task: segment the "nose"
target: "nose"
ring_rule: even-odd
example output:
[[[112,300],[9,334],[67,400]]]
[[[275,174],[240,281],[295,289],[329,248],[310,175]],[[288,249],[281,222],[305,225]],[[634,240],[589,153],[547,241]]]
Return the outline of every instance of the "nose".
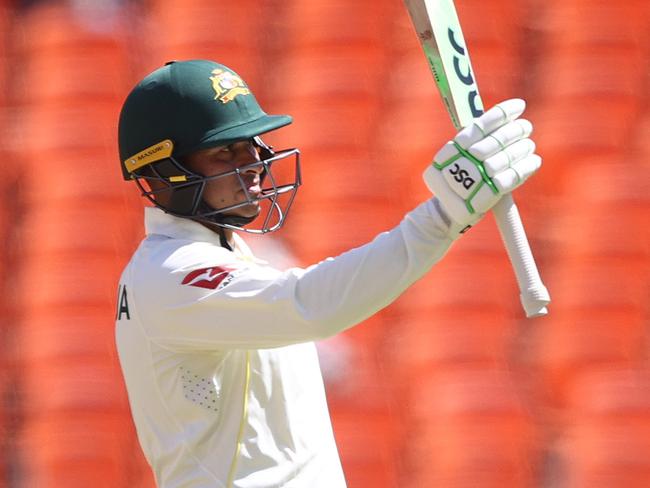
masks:
[[[256,150],[251,151],[242,151],[238,156],[237,161],[237,165],[240,169],[241,173],[245,174],[258,175],[262,173],[264,169],[262,164],[254,164],[261,160],[259,155]]]

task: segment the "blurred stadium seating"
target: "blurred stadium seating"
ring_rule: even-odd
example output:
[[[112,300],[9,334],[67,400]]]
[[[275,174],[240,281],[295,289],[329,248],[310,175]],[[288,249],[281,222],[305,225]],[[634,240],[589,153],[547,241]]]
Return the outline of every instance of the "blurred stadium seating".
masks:
[[[304,182],[285,230],[268,238],[289,250],[295,262],[306,266],[360,244],[396,224],[404,213],[429,196],[419,176],[435,151],[453,132],[401,2],[390,0],[242,0],[228,4],[204,0],[0,1],[0,234],[2,289],[0,309],[0,488],[151,488],[154,480],[136,442],[113,341],[116,283],[122,268],[142,236],[142,204],[135,189],[120,180],[115,129],[121,104],[132,85],[146,73],[172,59],[211,58],[230,65],[247,80],[268,112],[292,114],[295,124],[267,137],[275,147],[297,146],[302,150]],[[640,488],[650,486],[650,378],[648,372],[650,309],[650,4],[645,0],[610,1],[604,0],[455,0],[486,106],[513,96],[526,98],[544,168],[517,197],[540,268],[553,297],[549,316],[531,321],[523,320],[513,276],[491,216],[467,234],[428,276],[374,318],[345,333],[345,362],[325,376],[335,433],[350,488],[499,487]]]

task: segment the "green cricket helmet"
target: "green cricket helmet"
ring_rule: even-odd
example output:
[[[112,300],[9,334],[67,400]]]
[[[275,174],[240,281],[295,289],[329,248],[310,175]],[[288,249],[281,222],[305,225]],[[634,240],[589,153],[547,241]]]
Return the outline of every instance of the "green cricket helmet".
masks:
[[[287,115],[268,115],[261,108],[248,86],[234,71],[223,65],[208,60],[192,60],[179,62],[171,62],[149,74],[131,91],[123,105],[119,121],[118,137],[122,173],[125,180],[135,180],[145,197],[156,206],[173,215],[216,224],[223,227],[260,233],[276,230],[283,225],[300,183],[299,150],[291,149],[276,152],[261,140],[260,135],[290,124],[293,119]],[[209,176],[195,173],[183,164],[183,158],[196,150],[229,145],[241,141],[251,141],[257,149],[260,159],[227,172]],[[204,201],[203,192],[209,180],[237,176],[247,200],[224,208],[213,208]],[[243,228],[258,217],[243,217],[236,215],[236,208],[253,203],[264,204],[265,216],[259,229]],[[240,174],[254,166],[262,175],[262,191],[255,195],[249,193]],[[294,159],[293,177],[283,184],[271,171],[272,164],[284,159]]]

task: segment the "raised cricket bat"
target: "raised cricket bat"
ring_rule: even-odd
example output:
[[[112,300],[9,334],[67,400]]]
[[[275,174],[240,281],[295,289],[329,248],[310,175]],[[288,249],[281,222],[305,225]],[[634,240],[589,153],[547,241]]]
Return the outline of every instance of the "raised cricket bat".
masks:
[[[453,0],[404,0],[443,101],[455,127],[460,130],[483,113],[483,106],[477,86]],[[506,194],[493,209],[496,221],[513,267],[520,290],[520,298],[527,317],[545,316],[550,298],[548,291],[542,282],[535,262],[516,206],[510,194]]]

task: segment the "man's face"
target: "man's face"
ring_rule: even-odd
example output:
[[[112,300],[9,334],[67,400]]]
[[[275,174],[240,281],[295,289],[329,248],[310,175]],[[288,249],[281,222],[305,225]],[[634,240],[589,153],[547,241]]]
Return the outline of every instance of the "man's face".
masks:
[[[184,158],[184,165],[193,172],[208,177],[232,171],[260,160],[258,149],[251,141],[242,141],[225,146],[204,149],[193,152]],[[247,197],[238,176],[234,174],[207,182],[203,194],[203,199],[213,208],[217,210],[247,201]],[[261,174],[263,170],[262,164],[245,169],[239,174],[250,197],[255,198],[261,193]],[[253,217],[258,215],[260,211],[259,203],[255,202],[228,211],[226,214],[244,217]]]

